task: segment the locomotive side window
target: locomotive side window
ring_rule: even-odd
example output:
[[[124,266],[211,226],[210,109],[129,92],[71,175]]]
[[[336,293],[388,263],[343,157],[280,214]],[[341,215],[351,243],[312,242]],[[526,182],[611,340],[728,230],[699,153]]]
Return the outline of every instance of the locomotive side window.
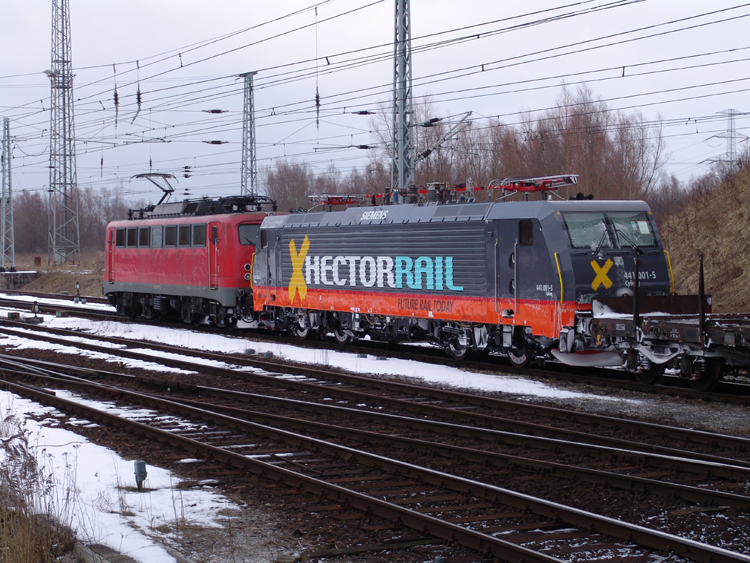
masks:
[[[119,247],[125,247],[126,245],[126,229],[122,228],[118,228],[116,231],[116,246]]]
[[[577,248],[596,250],[598,248],[611,248],[612,244],[603,213],[564,213],[563,217],[567,227],[572,247]]]
[[[518,238],[520,246],[533,246],[533,224],[532,220],[519,220],[519,234]]]
[[[191,225],[179,225],[178,230],[178,245],[182,247],[189,247],[191,244]]]
[[[268,245],[267,233],[265,230],[261,230],[261,247],[265,249]]]
[[[163,244],[163,226],[156,226],[151,228],[151,247],[156,248],[161,248]]]
[[[137,247],[137,233],[138,229],[134,227],[135,228],[127,228],[127,247],[131,248],[132,247]]]
[[[241,224],[238,228],[239,236],[239,240],[241,245],[257,245],[258,233],[260,225],[256,224]]]
[[[644,212],[621,212],[613,213],[611,212],[607,214],[613,229],[619,247],[645,246],[649,247],[656,246],[656,239],[651,229],[647,214]]]
[[[177,227],[173,225],[171,226],[164,226],[164,246],[176,246],[177,238]]]
[[[193,226],[193,238],[192,245],[195,247],[205,247],[206,243],[206,224],[197,224]]]
[[[138,246],[141,247],[150,247],[150,227],[140,227],[138,237],[139,237]]]

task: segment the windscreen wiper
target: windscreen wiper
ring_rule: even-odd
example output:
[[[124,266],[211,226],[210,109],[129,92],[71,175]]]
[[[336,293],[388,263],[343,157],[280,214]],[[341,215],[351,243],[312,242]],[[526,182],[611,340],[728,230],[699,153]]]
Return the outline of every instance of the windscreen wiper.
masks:
[[[602,247],[606,238],[608,237],[608,233],[606,229],[606,227],[604,231],[604,232],[595,249],[593,250],[592,255],[595,256],[598,254]]]
[[[614,229],[616,234],[620,235],[641,257],[644,253],[622,230],[615,226]]]

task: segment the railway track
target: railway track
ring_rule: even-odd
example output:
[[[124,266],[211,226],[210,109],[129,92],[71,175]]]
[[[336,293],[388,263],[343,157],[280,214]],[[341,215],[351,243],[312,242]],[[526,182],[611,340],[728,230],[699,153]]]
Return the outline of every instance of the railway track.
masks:
[[[6,289],[1,292],[2,294],[7,295],[25,297],[29,297],[41,299],[52,299],[64,301],[73,301],[77,299],[81,300],[85,299],[87,303],[94,304],[108,304],[107,298],[90,296],[70,295],[65,293],[33,292],[22,290],[10,290]]]
[[[620,419],[550,407],[543,409],[526,403],[401,383],[307,366],[293,365],[277,360],[238,356],[230,356],[119,338],[85,335],[72,331],[20,325],[20,329],[6,327],[0,329],[0,333],[10,334],[84,348],[92,351],[141,360],[155,360],[175,368],[201,372],[221,377],[254,379],[261,389],[274,388],[281,392],[330,397],[357,404],[363,401],[380,407],[393,398],[403,411],[423,416],[435,416],[450,420],[464,421],[477,426],[495,425],[499,429],[515,432],[519,429],[506,420],[492,422],[499,413],[513,413],[521,426],[531,420],[534,424],[523,427],[520,431],[528,431],[528,427],[542,426],[535,431],[549,435],[552,431],[549,426],[556,423],[577,424],[584,440],[593,427],[611,433],[649,434],[663,437],[661,442],[678,443],[717,443],[716,435],[678,429],[668,431],[662,426],[633,423]],[[259,369],[263,372],[238,374],[232,366]],[[223,364],[213,365],[187,360],[190,356]],[[293,375],[294,379],[276,377],[279,374]],[[540,418],[549,422],[538,424]],[[150,348],[153,352],[145,352],[143,348]],[[735,446],[728,445],[727,449],[732,450]]]
[[[550,364],[542,368],[529,368],[517,369],[505,362],[499,367],[505,373],[614,388],[643,392],[656,395],[675,396],[703,400],[740,404],[750,404],[750,385],[742,381],[721,381],[714,392],[697,391],[689,387],[684,380],[678,377],[662,376],[660,385],[645,385],[636,381],[626,372],[607,369],[590,369],[578,368],[574,370],[561,366]],[[359,354],[368,354],[452,366],[481,371],[497,371],[499,358],[491,356],[479,361],[458,361],[450,359],[438,348],[413,347],[406,345],[393,346],[382,342],[361,341],[354,345],[341,346],[332,341],[298,341],[261,331],[245,331],[251,339],[316,348],[327,348]],[[81,306],[54,305],[40,305],[40,312],[51,314],[71,314],[94,320],[130,321],[113,313],[89,310],[83,311]],[[32,304],[27,301],[23,301],[0,298],[0,305],[10,306],[30,310]],[[190,327],[212,333],[227,334],[225,330],[202,327]],[[184,327],[178,324],[170,327]]]
[[[429,417],[446,420],[457,419],[463,422],[464,428],[456,426],[446,428],[444,434],[459,434],[476,441],[489,438],[508,447],[529,442],[530,438],[518,434],[556,434],[555,430],[549,428],[550,422],[532,425],[522,421],[511,426],[509,421],[497,417],[497,411],[522,411],[538,421],[542,412],[548,419],[568,422],[576,417],[586,429],[572,439],[578,441],[585,440],[595,427],[616,429],[628,426],[627,421],[564,411],[560,409],[539,409],[516,402],[485,398],[386,382],[320,370],[286,366],[273,362],[223,357],[224,360],[273,371],[262,373],[247,374],[224,368],[204,367],[182,360],[165,362],[186,369],[196,369],[233,380],[250,378],[263,388],[274,388],[285,394],[293,392],[303,396],[318,395],[318,401],[330,409],[330,401],[345,402],[360,407],[367,404],[380,410],[387,404],[392,409],[394,405],[417,416],[409,421],[397,417],[391,425],[403,429],[416,426],[420,432],[436,433],[437,424],[425,430],[423,418]],[[655,425],[634,425],[634,433],[668,434],[667,441],[673,444],[678,439],[689,442],[717,443],[723,439],[713,434],[670,429]],[[661,467],[652,459],[645,466],[642,458],[631,457],[630,464],[644,471],[656,464],[654,471],[673,475],[695,473],[688,469],[668,466]],[[561,443],[542,439],[538,448],[542,452],[571,450],[581,455],[582,445],[573,443],[566,446]],[[726,465],[742,465],[743,461],[712,454],[701,458],[703,462],[696,467],[700,471],[705,470],[705,461]],[[280,401],[272,397],[259,397],[243,396],[245,404],[260,400],[273,404],[273,412],[278,412]],[[668,447],[661,452],[670,459],[677,456],[690,457],[689,453]],[[647,449],[646,445],[629,444],[620,440],[616,441],[621,450]],[[748,443],[727,438],[734,446],[726,445],[721,447],[741,451]],[[723,478],[747,481],[744,472],[724,473]],[[339,417],[348,416],[347,421],[360,414],[339,407]],[[152,385],[179,387],[179,381],[172,382],[149,380]],[[295,403],[291,409],[305,413],[314,407]],[[504,434],[484,430],[479,428],[493,425],[505,430]],[[478,461],[474,456],[475,463],[498,464],[501,456],[496,456],[491,460]],[[483,409],[495,415],[465,412]],[[469,455],[469,452],[453,449],[454,455]],[[130,341],[129,345],[143,348],[144,343]],[[279,371],[300,379],[279,377]],[[616,486],[641,488],[643,484],[633,484]],[[160,346],[158,351],[163,354],[171,348]],[[301,422],[303,427],[312,423],[308,418]],[[115,342],[121,345],[129,343],[120,339]],[[738,507],[745,500],[736,499]],[[719,498],[709,502],[722,503]],[[150,357],[135,353],[135,357]],[[208,355],[215,360],[221,356]],[[589,479],[603,479],[592,475]],[[112,351],[111,347],[99,351]],[[200,393],[209,394],[205,388]],[[440,455],[445,457],[445,447]],[[553,470],[549,465],[545,471]]]
[[[79,416],[109,424],[127,425],[153,438],[269,477],[326,498],[347,510],[355,508],[433,535],[509,561],[560,561],[588,552],[587,558],[601,559],[614,550],[621,558],[642,560],[652,556],[654,550],[690,560],[707,561],[750,561],[747,556],[708,546],[508,490],[485,481],[458,476],[292,431],[245,419],[247,413],[220,414],[210,405],[200,405],[97,384],[77,379],[75,385],[97,393],[116,393],[119,401],[155,409],[154,416],[136,423],[93,410],[72,401],[53,396],[47,391],[7,382],[7,386],[15,391]],[[31,370],[34,378],[50,378],[48,369],[37,365]],[[159,416],[165,410],[193,421],[188,424]],[[10,367],[6,364],[3,371],[21,373],[20,366]],[[50,383],[64,385],[59,379]]]
[[[378,410],[386,407],[413,415],[512,432],[533,432],[555,438],[555,425],[576,425],[579,441],[586,441],[594,428],[601,434],[619,435],[612,442],[627,448],[631,443],[620,438],[626,433],[632,436],[653,436],[669,448],[654,442],[652,450],[666,455],[681,454],[676,444],[710,444],[718,451],[732,452],[750,448],[745,440],[692,430],[658,425],[552,407],[543,407],[522,402],[409,384],[301,365],[292,365],[278,360],[226,355],[128,339],[85,335],[72,331],[34,327],[30,330],[23,326],[19,328],[0,328],[0,334],[8,334],[71,346],[130,359],[154,361],[175,368],[247,383],[256,392],[303,398],[316,397],[325,402],[333,400],[354,405],[364,404]],[[188,383],[188,375],[181,374],[173,379],[172,384]],[[254,371],[237,371],[248,367]]]
[[[740,482],[750,480],[750,461],[669,448],[656,448],[648,444],[608,439],[600,435],[594,443],[582,443],[580,434],[574,431],[558,430],[556,438],[540,438],[531,433],[519,434],[525,427],[519,424],[514,434],[478,427],[349,408],[330,404],[304,401],[201,385],[173,386],[175,382],[97,371],[94,376],[114,379],[117,387],[112,393],[119,394],[121,385],[135,387],[138,392],[155,389],[166,390],[158,394],[168,400],[265,424],[287,427],[296,432],[306,432],[341,440],[421,452],[425,459],[460,459],[473,464],[510,467],[531,473],[554,474],[558,477],[579,479],[588,482],[608,485],[623,490],[643,490],[655,494],[676,496],[688,501],[746,509],[750,507],[750,496],[729,493],[709,488],[704,484],[702,488],[624,473],[572,466],[515,455],[503,454],[480,448],[501,445],[516,448],[520,442],[526,450],[535,449],[547,452],[554,449],[560,458],[569,453],[574,456],[616,458],[632,463],[639,473],[647,472],[649,466],[670,468],[666,473],[669,477],[693,475],[693,480],[705,482],[707,475]],[[20,367],[47,370],[46,363],[0,356],[0,365],[10,371]],[[450,444],[445,436],[460,436],[472,442],[473,448]],[[726,438],[730,442],[734,442],[739,451],[750,446],[750,440]],[[66,368],[86,379],[93,377],[91,371]],[[348,426],[312,420],[311,416],[324,420],[347,420]],[[86,381],[68,380],[68,385],[91,387]],[[364,425],[374,430],[362,430],[354,425]],[[61,365],[50,366],[59,373]],[[408,434],[417,434],[416,438],[404,437]],[[723,439],[714,435],[715,440]]]

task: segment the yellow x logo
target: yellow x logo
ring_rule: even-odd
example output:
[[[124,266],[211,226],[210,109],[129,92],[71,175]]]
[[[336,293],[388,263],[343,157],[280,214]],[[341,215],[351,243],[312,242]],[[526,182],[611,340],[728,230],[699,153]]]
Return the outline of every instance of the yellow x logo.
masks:
[[[592,290],[597,291],[600,285],[604,285],[605,289],[609,289],[613,284],[607,275],[607,273],[613,264],[612,259],[608,259],[601,268],[596,261],[591,261],[591,264],[596,274],[596,276],[592,284]]]
[[[295,293],[298,291],[301,302],[305,300],[307,289],[303,273],[303,266],[310,244],[306,234],[300,250],[297,254],[296,245],[293,239],[289,243],[290,256],[293,268],[293,272],[289,284],[289,293],[290,305],[294,300]]]

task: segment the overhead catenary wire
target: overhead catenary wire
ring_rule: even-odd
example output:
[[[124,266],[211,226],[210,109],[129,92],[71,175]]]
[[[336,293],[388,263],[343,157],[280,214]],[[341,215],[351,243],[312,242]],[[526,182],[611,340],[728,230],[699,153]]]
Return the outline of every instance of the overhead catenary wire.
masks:
[[[277,111],[275,117],[280,124],[282,115],[299,115],[299,124],[304,124],[304,119],[311,119],[305,116],[319,110],[319,119],[333,117],[337,111],[341,110],[345,107],[343,103],[348,103],[354,100],[342,99],[347,93],[343,93],[334,93],[327,97],[328,103],[323,105],[317,110],[309,104],[301,101],[297,103],[297,110],[289,112]],[[162,108],[150,104],[152,112],[155,116],[159,114],[171,114],[181,108],[189,108],[191,103],[201,103],[216,100],[225,99],[235,94],[231,89],[225,87],[223,93],[218,96],[206,96],[202,98],[188,93],[180,93],[178,97],[165,98],[165,102],[173,104]],[[189,139],[190,135],[200,135],[211,127],[204,127],[196,120],[184,120],[180,123],[175,124],[165,120],[163,125],[170,128],[169,137],[176,142],[182,139]],[[101,110],[97,109],[91,111],[88,118],[91,122],[92,132],[88,132],[86,120],[81,122],[81,129],[86,135],[82,139],[93,136],[94,127],[98,130],[102,128]],[[462,91],[446,89],[438,94],[452,100],[471,100],[474,96],[458,95],[462,93],[475,94],[481,92],[480,86]],[[237,120],[228,120],[223,127],[214,125],[214,131],[231,131],[232,123],[238,123]],[[719,82],[690,86],[690,88],[715,87]],[[655,92],[632,94],[631,99],[641,96],[655,95]],[[676,102],[698,98],[693,96],[674,98]],[[644,108],[649,107],[651,103],[644,104],[634,104],[628,107]],[[724,92],[713,92],[705,95],[710,96],[721,96]],[[556,87],[555,85],[540,85],[538,89]],[[518,112],[509,112],[505,117],[515,116]],[[271,116],[258,116],[262,120],[269,120]],[[498,92],[489,95],[503,95],[508,92]],[[545,111],[545,108],[531,110],[532,112]],[[103,135],[102,139],[112,138],[111,136]],[[375,102],[371,101],[367,104],[372,107]],[[200,142],[200,139],[194,139],[190,142]],[[436,84],[444,84],[444,81],[437,81]],[[613,108],[613,111],[618,111],[623,108]],[[286,145],[293,146],[295,142],[290,142]],[[286,123],[292,123],[294,120],[286,120]],[[728,62],[711,64],[730,64]],[[615,100],[618,98],[610,98],[609,101]],[[364,96],[361,101],[368,100]],[[674,93],[682,90],[675,89]],[[547,76],[546,80],[553,80]],[[154,119],[155,124],[159,119]],[[271,87],[270,83],[265,87]],[[316,56],[316,61],[320,58]],[[612,80],[608,78],[603,80]]]

